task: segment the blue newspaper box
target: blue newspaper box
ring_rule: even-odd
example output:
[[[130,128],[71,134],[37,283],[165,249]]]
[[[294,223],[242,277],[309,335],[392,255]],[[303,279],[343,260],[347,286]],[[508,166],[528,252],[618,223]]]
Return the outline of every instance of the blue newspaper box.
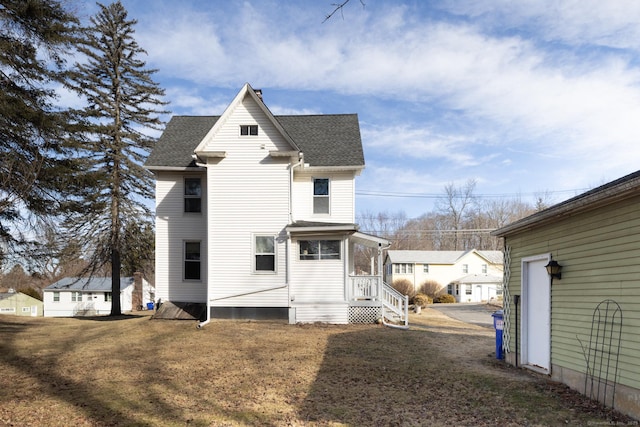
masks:
[[[496,334],[496,359],[503,359],[503,350],[502,352],[504,322],[503,317],[503,310],[498,310],[492,314],[494,327]]]

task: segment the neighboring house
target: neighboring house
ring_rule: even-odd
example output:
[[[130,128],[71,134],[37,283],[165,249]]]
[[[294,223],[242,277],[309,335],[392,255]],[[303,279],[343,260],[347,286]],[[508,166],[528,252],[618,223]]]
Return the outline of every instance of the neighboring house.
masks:
[[[640,251],[640,170],[496,230],[491,234],[504,238],[505,258],[511,260],[505,267],[505,324],[503,344],[506,362],[523,366],[544,374],[636,418],[640,418]],[[562,267],[559,277],[551,278],[546,269],[552,259]]]
[[[31,296],[9,289],[9,292],[4,293],[0,293],[0,314],[4,314],[20,316],[43,316],[43,302]]]
[[[44,311],[44,317],[67,317],[105,315],[111,313],[112,297],[112,286],[110,277],[77,278],[73,277],[62,279],[43,289]],[[121,310],[125,312],[152,307],[154,300],[154,288],[141,275],[137,274],[133,277],[120,277],[120,292]]]
[[[447,287],[447,292],[455,297],[457,302],[481,302],[500,298],[503,269],[503,255],[501,251],[481,251],[473,249],[465,251],[432,251],[410,250],[389,250],[386,255],[385,262],[385,281],[390,284],[400,280],[408,280],[413,286],[415,291],[419,291],[420,287],[426,282],[433,282],[438,284],[440,288]]]
[[[356,245],[378,248],[379,252],[390,244],[387,240],[359,232],[355,220],[355,178],[365,168],[357,114],[274,116],[262,100],[262,93],[245,84],[221,116],[176,116],[171,119],[145,165],[156,177],[156,288],[163,305],[156,316],[162,317],[164,306],[201,305],[204,318],[282,318],[291,322],[317,322],[342,323],[380,320],[384,287],[380,276],[355,276],[354,253]]]

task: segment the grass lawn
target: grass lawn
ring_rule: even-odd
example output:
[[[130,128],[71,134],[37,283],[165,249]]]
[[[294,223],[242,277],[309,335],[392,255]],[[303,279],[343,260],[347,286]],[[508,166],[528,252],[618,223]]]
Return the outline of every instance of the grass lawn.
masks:
[[[323,426],[331,425],[382,426],[453,425],[475,426],[568,425],[626,424],[632,420],[598,406],[565,387],[494,360],[494,330],[460,323],[428,308],[419,315],[412,315],[412,329],[405,331],[370,325],[292,325],[276,322],[214,321],[199,331],[191,321],[151,320],[148,315],[126,315],[119,318],[64,319],[0,316],[0,425],[19,426]]]

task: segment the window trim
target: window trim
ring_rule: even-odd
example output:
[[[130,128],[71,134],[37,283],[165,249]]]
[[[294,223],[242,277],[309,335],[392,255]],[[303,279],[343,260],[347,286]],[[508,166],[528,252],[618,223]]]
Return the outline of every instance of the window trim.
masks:
[[[197,177],[189,176],[183,178],[183,212],[189,214],[202,214],[202,195],[203,191],[202,182],[202,177]],[[196,195],[187,194],[187,181],[198,181],[199,185],[198,192],[200,193]],[[196,199],[200,201],[198,210],[187,210],[187,200],[194,200]]]
[[[242,124],[240,125],[239,126],[239,135],[243,137],[249,137],[258,136],[259,134],[259,128],[257,124]]]
[[[185,282],[202,282],[202,240],[183,240],[183,259],[182,266],[183,272],[182,277]],[[187,259],[187,243],[197,243],[199,248],[198,259],[196,260]],[[199,265],[198,274],[198,278],[187,278],[187,262],[192,263],[196,263]]]
[[[331,215],[331,188],[332,186],[330,177],[312,177],[312,209],[313,215]],[[323,180],[327,181],[327,195],[315,195],[316,185],[316,180]],[[327,212],[316,212],[316,199],[327,199]]]
[[[72,291],[71,294],[71,301],[74,302],[82,302],[83,300],[82,293],[78,291]]]
[[[277,249],[277,236],[269,233],[253,233],[252,236],[252,272],[255,274],[277,274],[277,266],[278,262]],[[273,255],[273,270],[257,270],[257,255]],[[271,238],[273,242],[273,253],[266,253],[268,252],[260,253],[257,252],[257,239],[260,237],[265,238]]]
[[[342,240],[338,239],[301,239],[297,241],[298,247],[298,261],[341,261],[343,254]],[[338,242],[338,251],[337,258],[332,257],[324,258],[323,259],[322,242]],[[318,246],[317,249],[317,258],[314,257],[315,254],[302,254],[302,242],[316,242]],[[333,255],[333,253],[330,253],[326,256]]]
[[[54,291],[53,294],[53,302],[60,302],[60,292],[58,291]]]

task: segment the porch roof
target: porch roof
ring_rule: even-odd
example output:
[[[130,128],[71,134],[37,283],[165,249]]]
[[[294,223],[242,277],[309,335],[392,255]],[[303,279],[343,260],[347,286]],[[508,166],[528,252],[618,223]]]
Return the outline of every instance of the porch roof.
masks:
[[[358,225],[351,223],[331,223],[307,221],[296,221],[285,228],[286,231],[295,234],[326,234],[337,233],[350,235],[350,239],[356,243],[364,246],[386,248],[392,243],[389,240],[376,236],[364,233],[358,231]]]

